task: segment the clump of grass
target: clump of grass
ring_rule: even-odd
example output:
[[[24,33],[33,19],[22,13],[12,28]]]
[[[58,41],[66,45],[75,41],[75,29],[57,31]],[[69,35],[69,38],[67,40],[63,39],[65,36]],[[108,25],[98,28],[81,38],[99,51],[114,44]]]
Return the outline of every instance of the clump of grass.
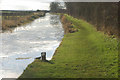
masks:
[[[70,21],[78,30],[78,32],[73,33],[69,33],[65,34],[62,42],[59,48],[57,49],[55,54],[53,58],[50,62],[54,63],[52,64],[51,64],[47,62],[42,62],[39,60],[35,60],[32,64],[31,63],[20,77],[21,78],[61,78],[118,78],[118,40],[102,33],[97,31],[96,30],[92,25],[82,20],[79,20],[68,15],[64,15],[68,21]]]

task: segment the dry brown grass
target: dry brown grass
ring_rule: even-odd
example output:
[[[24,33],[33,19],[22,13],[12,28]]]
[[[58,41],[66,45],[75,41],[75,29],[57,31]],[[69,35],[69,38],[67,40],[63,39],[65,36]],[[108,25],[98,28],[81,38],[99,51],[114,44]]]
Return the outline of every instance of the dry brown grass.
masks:
[[[6,16],[2,16],[3,20],[2,18],[2,32],[6,31],[7,30],[11,30],[11,29],[21,25],[23,25],[30,22],[39,17],[44,15],[44,13],[34,13],[29,15],[23,16],[10,16],[10,18],[6,18]]]
[[[72,23],[67,20],[65,16],[61,15],[61,21],[63,25],[65,35],[67,33],[72,33],[78,31],[78,30],[73,27]]]

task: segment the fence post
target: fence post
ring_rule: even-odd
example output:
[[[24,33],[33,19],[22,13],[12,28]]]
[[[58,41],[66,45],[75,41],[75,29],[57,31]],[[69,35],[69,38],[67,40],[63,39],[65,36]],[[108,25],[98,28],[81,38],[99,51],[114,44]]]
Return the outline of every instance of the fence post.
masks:
[[[41,55],[42,61],[46,61],[46,52],[42,52]]]

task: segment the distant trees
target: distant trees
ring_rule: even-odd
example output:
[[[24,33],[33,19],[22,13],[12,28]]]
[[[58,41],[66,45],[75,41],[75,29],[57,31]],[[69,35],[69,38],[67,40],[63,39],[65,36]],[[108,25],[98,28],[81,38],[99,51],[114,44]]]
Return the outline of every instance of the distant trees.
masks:
[[[61,3],[55,2],[51,2],[50,5],[50,11],[52,12],[56,12],[60,9],[59,4]]]
[[[59,13],[65,12],[65,6],[63,2],[51,2],[50,5],[50,12]]]
[[[40,12],[39,8],[38,10],[37,8],[37,12]]]

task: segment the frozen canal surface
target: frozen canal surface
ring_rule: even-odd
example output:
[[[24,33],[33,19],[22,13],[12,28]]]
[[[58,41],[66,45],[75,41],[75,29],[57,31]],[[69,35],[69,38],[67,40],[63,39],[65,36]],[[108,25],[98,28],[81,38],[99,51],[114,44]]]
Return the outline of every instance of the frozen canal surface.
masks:
[[[41,52],[46,52],[47,54],[47,60],[50,60],[52,57],[55,51],[55,50],[59,45],[63,37],[64,33],[64,31],[58,15],[52,15],[48,13],[47,13],[45,17],[41,17],[38,19],[37,19],[31,23],[20,27],[15,28],[11,34],[10,32],[2,33],[0,35],[0,79],[5,78],[16,78],[20,76],[28,65],[29,64],[34,61],[34,58],[39,57],[41,56]]]

